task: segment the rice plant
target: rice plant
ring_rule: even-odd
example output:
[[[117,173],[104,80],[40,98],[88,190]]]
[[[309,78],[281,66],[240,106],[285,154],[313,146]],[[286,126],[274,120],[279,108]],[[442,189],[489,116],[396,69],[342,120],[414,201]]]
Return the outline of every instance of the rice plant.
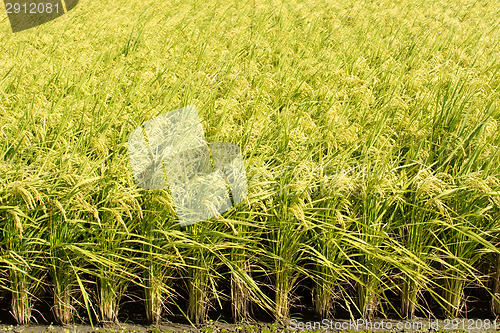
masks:
[[[16,321],[20,324],[29,324],[33,318],[33,307],[39,293],[44,286],[44,279],[46,271],[44,254],[47,248],[43,236],[45,232],[45,214],[38,208],[42,197],[35,187],[36,181],[25,180],[24,182],[13,182],[2,195],[2,199],[7,205],[2,207],[3,214],[2,219],[2,266],[8,273],[8,284],[4,287],[12,293],[11,312]],[[32,210],[30,216],[26,215],[17,205]],[[34,214],[34,210],[39,211]]]
[[[178,229],[173,217],[174,212],[167,207],[172,207],[172,202],[165,199],[169,197],[165,195],[148,195],[144,207],[143,216],[142,220],[144,224],[139,230],[145,230],[141,234],[145,235],[139,238],[142,244],[142,254],[145,268],[143,274],[146,309],[146,314],[148,321],[157,324],[160,322],[163,314],[171,312],[168,305],[172,306],[174,304],[175,292],[172,288],[174,277],[184,262],[179,250],[176,246],[176,238],[171,231]]]

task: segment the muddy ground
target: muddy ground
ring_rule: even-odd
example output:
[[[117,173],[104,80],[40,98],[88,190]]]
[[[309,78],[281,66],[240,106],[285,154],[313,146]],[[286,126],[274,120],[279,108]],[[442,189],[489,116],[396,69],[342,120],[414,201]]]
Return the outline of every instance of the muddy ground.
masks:
[[[460,319],[451,320],[419,319],[411,321],[404,321],[381,319],[375,319],[369,322],[360,320],[355,321],[349,320],[327,321],[304,321],[292,320],[286,325],[259,322],[240,324],[230,324],[218,322],[211,322],[198,328],[185,324],[178,324],[166,322],[159,325],[151,326],[132,324],[123,324],[105,327],[94,327],[87,325],[70,325],[66,326],[46,325],[34,325],[20,326],[0,324],[0,332],[35,333],[60,333],[65,332],[69,333],[78,332],[86,333],[95,332],[107,333],[124,332],[146,332],[150,333],[175,332],[202,332],[206,333],[255,332],[265,333],[282,332],[337,332],[341,331],[352,332],[444,332],[448,333],[455,332],[495,332],[500,331],[500,322],[493,319]]]

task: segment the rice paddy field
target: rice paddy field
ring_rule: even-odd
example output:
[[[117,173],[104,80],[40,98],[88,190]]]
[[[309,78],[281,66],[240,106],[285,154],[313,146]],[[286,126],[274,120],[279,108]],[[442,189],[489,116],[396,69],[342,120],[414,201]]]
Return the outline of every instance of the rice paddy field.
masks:
[[[39,322],[103,324],[127,321],[134,316],[152,324],[175,319],[196,325],[210,320],[287,322],[290,318],[394,318],[493,318],[500,313],[500,2],[493,0],[205,0],[106,0],[96,1],[82,0],[75,9],[58,19],[22,32],[12,34],[5,11],[0,13],[0,303],[4,316],[19,324]],[[220,216],[180,229],[169,190],[145,190],[134,184],[127,147],[128,134],[150,118],[189,104],[197,107],[208,142],[234,142],[242,148],[250,192],[244,202]]]

